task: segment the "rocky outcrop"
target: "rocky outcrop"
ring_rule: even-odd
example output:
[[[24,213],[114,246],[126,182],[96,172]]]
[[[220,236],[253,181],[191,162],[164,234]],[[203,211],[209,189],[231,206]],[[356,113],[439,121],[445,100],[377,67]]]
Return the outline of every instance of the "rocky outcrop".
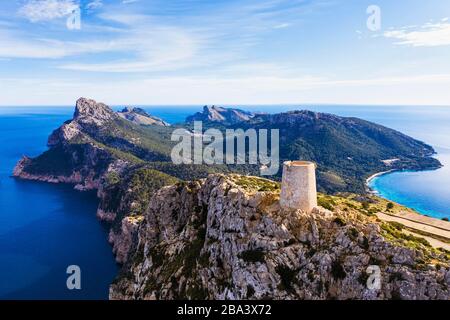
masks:
[[[140,108],[127,108],[129,107],[125,108],[121,111],[117,113],[118,115],[124,119],[126,119],[140,125],[149,125],[166,126],[170,126],[170,125],[161,119],[153,116],[149,114],[144,110]]]
[[[62,144],[66,144],[76,138],[85,138],[87,134],[95,134],[98,129],[110,122],[119,117],[114,112],[114,111],[104,104],[90,99],[79,98],[76,103],[73,119],[64,123],[64,124],[53,132],[48,139],[48,146],[53,147]]]
[[[124,138],[120,124],[120,117],[108,106],[90,99],[80,98],[76,103],[73,119],[66,122],[52,133],[47,141],[50,149],[38,157],[34,158],[24,157],[18,162],[13,172],[13,176],[31,180],[44,181],[54,183],[67,183],[74,184],[76,189],[81,190],[99,189],[106,173],[123,171],[131,164],[127,156],[123,159],[115,153],[115,148],[133,149],[141,151],[136,144],[140,138],[129,137],[130,142]],[[110,221],[111,215],[100,211],[98,216]],[[139,110],[133,109],[129,113],[139,113]],[[107,146],[107,143],[111,144],[114,148]]]
[[[18,162],[13,171],[13,176],[23,179],[53,183],[62,183],[73,184],[75,189],[82,191],[98,189],[101,183],[102,176],[107,170],[108,166],[114,163],[114,158],[105,150],[94,145],[86,144],[73,149],[70,145],[59,144],[55,149],[51,149],[38,158],[32,159],[28,157],[24,157]]]
[[[91,99],[81,98],[77,100],[73,120],[80,123],[87,124],[94,124],[100,126],[112,120],[117,117],[117,116],[110,107],[102,103],[99,103]]]
[[[76,103],[73,119],[66,122],[52,133],[48,140],[49,149],[36,158],[24,157],[18,162],[13,172],[13,176],[24,179],[54,183],[66,183],[74,185],[74,188],[81,191],[96,190],[100,201],[96,217],[112,226],[110,240],[119,262],[125,262],[132,240],[127,236],[134,232],[132,220],[136,221],[143,212],[137,206],[147,202],[147,199],[138,199],[146,196],[145,192],[151,192],[148,190],[158,189],[166,183],[177,180],[158,171],[146,171],[144,163],[134,156],[133,152],[144,157],[155,155],[155,159],[161,158],[160,153],[145,150],[140,144],[143,136],[146,142],[154,138],[145,136],[145,131],[140,131],[140,126],[129,123],[107,106],[90,99],[80,98]],[[148,117],[141,109],[126,110],[127,115],[135,114],[141,117]],[[140,181],[144,176],[154,181]]]
[[[166,187],[157,192],[152,198],[144,218],[138,230],[135,254],[131,255],[122,273],[110,288],[110,299],[449,299],[450,274],[447,257],[443,254],[420,246],[412,248],[386,240],[378,223],[357,211],[329,211],[318,207],[308,214],[300,211],[285,211],[279,207],[279,190],[265,185],[267,181],[247,177],[215,175],[205,180]],[[371,289],[367,284],[368,275],[367,268],[374,265],[381,269],[381,289]]]
[[[125,217],[121,222],[121,226],[119,230],[111,229],[109,235],[109,241],[113,248],[113,253],[115,254],[117,262],[123,264],[127,262],[129,254],[132,248],[135,243],[135,238],[137,235],[137,231],[139,226],[142,221],[143,217]]]
[[[229,124],[235,124],[240,122],[247,121],[255,117],[257,115],[254,113],[245,111],[238,109],[218,107],[219,106],[204,106],[203,112],[199,112],[187,118],[186,122],[200,121],[211,122],[219,122]]]

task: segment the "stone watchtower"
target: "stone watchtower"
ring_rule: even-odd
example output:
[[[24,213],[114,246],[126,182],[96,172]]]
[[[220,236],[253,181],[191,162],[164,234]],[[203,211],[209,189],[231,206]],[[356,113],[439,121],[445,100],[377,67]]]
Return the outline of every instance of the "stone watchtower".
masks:
[[[310,213],[314,207],[317,207],[317,198],[316,177],[315,173],[316,169],[316,163],[304,161],[290,161],[283,164],[283,175],[282,179],[280,203],[281,207],[287,209],[299,209],[305,212]]]

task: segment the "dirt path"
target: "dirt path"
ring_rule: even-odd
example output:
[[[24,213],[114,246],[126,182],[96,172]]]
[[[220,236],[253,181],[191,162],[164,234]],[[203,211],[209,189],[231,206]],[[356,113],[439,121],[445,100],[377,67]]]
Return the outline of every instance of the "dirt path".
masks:
[[[450,223],[412,213],[405,212],[403,213],[394,215],[390,215],[383,213],[378,213],[376,214],[378,218],[384,221],[392,222],[396,222],[400,223],[409,228],[415,230],[425,232],[431,235],[435,235],[439,237],[445,238],[450,240]],[[426,239],[433,247],[438,248],[442,248],[450,250],[450,244],[442,241],[438,239],[432,238],[432,236],[426,236],[406,230],[405,229],[405,233],[409,233]]]
[[[450,244],[436,239],[431,237],[422,235],[408,230],[403,230],[404,233],[408,235],[412,235],[414,236],[423,238],[429,242],[432,247],[437,248],[442,248],[450,251]]]

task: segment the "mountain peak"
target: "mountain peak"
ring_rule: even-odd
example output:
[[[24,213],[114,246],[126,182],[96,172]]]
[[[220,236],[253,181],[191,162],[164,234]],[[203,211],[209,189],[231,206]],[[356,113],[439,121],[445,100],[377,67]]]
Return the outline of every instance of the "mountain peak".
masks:
[[[122,109],[121,113],[134,113],[149,117],[151,116],[151,115],[147,113],[144,109],[136,107],[126,107]]]
[[[121,118],[125,119],[140,125],[153,125],[166,126],[170,126],[170,125],[161,119],[151,115],[144,110],[145,109],[134,107],[124,107],[118,114]]]
[[[233,124],[245,121],[249,121],[257,115],[255,113],[246,111],[240,109],[232,108],[227,108],[213,105],[211,106],[204,106],[202,112],[199,112],[191,116],[187,117],[186,122],[200,121],[211,122],[220,122],[229,124]]]
[[[74,116],[74,120],[81,120],[84,122],[92,122],[100,125],[109,120],[113,119],[115,115],[113,110],[104,103],[99,103],[94,100],[85,98],[81,98],[77,100],[75,110]]]

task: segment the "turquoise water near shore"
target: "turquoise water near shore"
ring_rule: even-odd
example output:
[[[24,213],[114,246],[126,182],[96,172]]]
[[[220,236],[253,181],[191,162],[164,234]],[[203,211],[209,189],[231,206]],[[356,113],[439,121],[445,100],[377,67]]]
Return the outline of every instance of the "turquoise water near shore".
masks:
[[[67,186],[17,180],[10,177],[15,164],[22,155],[36,156],[45,150],[48,135],[64,121],[71,118],[74,107],[0,107],[0,299],[107,299],[109,285],[118,271],[107,238],[107,230],[95,217],[97,202],[96,195],[78,192]],[[439,170],[422,172],[397,172],[379,177],[371,181],[371,186],[384,197],[416,209],[422,213],[439,218],[450,217],[450,138],[450,107],[338,106],[323,105],[319,106],[239,106],[243,109],[273,113],[297,109],[307,109],[338,114],[344,116],[355,116],[391,127],[433,145],[438,152],[437,156],[445,166]],[[201,110],[203,106],[141,106],[151,113],[171,123],[181,122],[189,115]],[[66,267],[73,264],[80,265],[82,272],[82,291],[69,291],[66,287]]]
[[[445,218],[450,218],[450,191],[448,177],[450,177],[450,150],[441,149],[437,157],[444,165],[442,169],[431,171],[403,171],[395,172],[380,176],[373,179],[368,183],[372,190],[376,191],[379,196],[399,203],[414,209],[422,214],[440,219]]]

